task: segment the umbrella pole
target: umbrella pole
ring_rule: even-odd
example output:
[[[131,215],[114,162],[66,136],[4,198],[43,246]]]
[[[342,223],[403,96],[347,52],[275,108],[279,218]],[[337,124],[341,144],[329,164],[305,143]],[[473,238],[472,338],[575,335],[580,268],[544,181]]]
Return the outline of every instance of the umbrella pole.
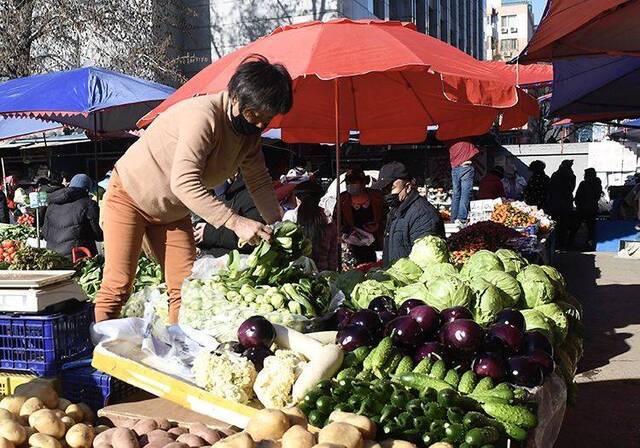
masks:
[[[94,178],[97,183],[98,181],[98,146],[96,138],[97,138],[97,113],[94,113],[93,117],[94,119],[94,137],[93,141],[94,151]]]
[[[7,199],[8,201],[8,194],[6,177],[6,172],[5,167],[4,158],[1,158],[2,173],[3,179],[4,192]]]
[[[334,82],[335,90],[334,98],[335,104],[335,146],[336,180],[336,220],[337,232],[338,268],[339,273],[342,269],[342,247],[341,218],[340,189],[340,149],[339,126],[339,80],[337,77]]]

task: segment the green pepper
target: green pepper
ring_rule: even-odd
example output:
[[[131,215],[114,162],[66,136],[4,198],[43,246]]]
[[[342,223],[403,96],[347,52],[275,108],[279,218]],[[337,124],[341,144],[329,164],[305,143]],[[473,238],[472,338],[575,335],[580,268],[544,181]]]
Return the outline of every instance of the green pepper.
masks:
[[[347,403],[350,407],[354,409],[358,409],[360,407],[360,403],[363,401],[360,397],[353,395],[348,399]]]
[[[414,429],[403,430],[401,434],[401,438],[408,441],[416,443],[421,439],[420,435],[420,431],[418,429],[412,428]]]
[[[326,415],[317,410],[316,410],[309,412],[308,420],[310,424],[314,426],[319,428],[324,426],[324,422],[326,421],[327,417]]]
[[[305,401],[303,400],[298,404],[298,408],[306,415],[308,415],[310,411],[312,411],[313,410],[311,406]]]
[[[321,381],[316,385],[315,389],[327,392],[331,390],[333,384],[331,380],[326,379]]]
[[[444,426],[445,422],[442,420],[435,420],[430,426],[430,433],[436,441],[441,441],[445,436],[445,430]]]
[[[471,429],[482,425],[485,419],[485,416],[478,412],[473,411],[466,413],[463,419],[463,423],[466,428]]]
[[[445,421],[443,420],[434,420],[430,425],[429,429],[431,433],[432,432],[435,431],[439,429],[442,429],[444,433],[444,429]]]
[[[384,422],[389,419],[394,417],[400,413],[400,409],[395,406],[391,404],[386,404],[383,408],[380,415],[380,422]]]
[[[346,400],[350,395],[351,397],[351,390],[346,386],[339,386],[335,388],[334,388],[332,392],[332,396],[336,397],[337,401]]]
[[[456,401],[460,395],[455,390],[451,389],[442,389],[438,394],[437,401],[441,406],[448,407],[452,407],[456,405]]]
[[[407,412],[403,412],[396,417],[395,416],[395,420],[399,427],[403,429],[406,429],[412,426],[413,422],[413,418],[411,414]]]
[[[391,395],[390,399],[390,403],[400,408],[404,407],[409,400],[408,392],[404,391],[398,390]]]
[[[372,386],[372,390],[377,393],[380,397],[386,401],[392,395],[394,391],[391,385],[388,381],[383,381]]]
[[[437,400],[437,392],[435,389],[431,388],[425,388],[420,394],[420,398],[421,398],[423,402],[436,402]]]
[[[323,413],[328,414],[333,410],[335,403],[335,402],[331,397],[327,395],[323,395],[317,399],[316,404],[317,410]]]
[[[439,420],[443,420],[446,415],[446,409],[436,403],[427,403],[423,408],[425,416],[432,421]]]
[[[361,402],[360,408],[355,412],[358,414],[367,415],[365,416],[373,415],[377,413],[376,411],[378,406],[376,400],[375,400],[371,398],[367,398]]]
[[[310,392],[304,397],[303,402],[307,404],[315,409],[315,404],[317,400],[321,395],[321,393],[315,390],[313,390]]]
[[[413,422],[413,426],[423,432],[429,429],[429,426],[431,422],[427,417],[421,416],[417,416],[419,417],[414,417]]]
[[[389,422],[383,426],[382,431],[384,435],[389,437],[398,432],[398,427],[396,423],[394,422]]]
[[[440,439],[436,439],[435,436],[430,433],[431,432],[427,432],[423,434],[422,440],[423,444],[428,447],[437,442],[441,440]]]
[[[353,410],[353,408],[347,403],[338,403],[334,406],[334,410],[351,413]]]
[[[413,399],[408,402],[405,407],[406,411],[414,415],[419,415],[423,413],[422,406],[422,401],[419,399]]]
[[[464,441],[465,437],[465,430],[464,426],[460,423],[453,423],[445,429],[445,435],[448,442],[455,444]]]
[[[447,410],[447,417],[450,423],[463,423],[464,415],[465,415],[463,411],[459,408],[457,407],[452,407],[448,409]]]
[[[353,380],[349,378],[345,378],[338,381],[338,386],[343,387],[350,387],[352,386],[354,382]]]

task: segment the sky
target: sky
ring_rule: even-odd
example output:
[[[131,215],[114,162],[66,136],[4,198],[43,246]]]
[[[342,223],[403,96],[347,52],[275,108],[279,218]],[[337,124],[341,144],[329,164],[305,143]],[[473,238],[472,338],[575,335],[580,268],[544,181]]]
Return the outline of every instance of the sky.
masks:
[[[535,24],[538,24],[541,18],[546,4],[546,0],[532,0],[533,9]]]

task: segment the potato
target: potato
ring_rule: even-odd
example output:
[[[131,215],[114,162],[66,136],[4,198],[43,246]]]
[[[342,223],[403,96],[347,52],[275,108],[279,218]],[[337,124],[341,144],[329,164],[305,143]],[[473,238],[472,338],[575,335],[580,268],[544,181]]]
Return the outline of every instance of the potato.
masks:
[[[95,430],[96,435],[101,434],[101,433],[107,431],[105,430],[112,429],[108,426],[103,424],[94,427],[94,432]]]
[[[406,441],[400,440],[396,440],[388,439],[381,442],[380,441],[380,445],[384,448],[417,448],[415,444]],[[437,446],[437,448],[453,448],[453,446],[447,443],[445,443]],[[430,446],[433,447],[433,445]]]
[[[28,425],[32,427],[34,426],[36,419],[45,414],[55,415],[53,410],[46,409],[42,409],[35,412],[28,417]]]
[[[94,411],[87,404],[80,402],[82,403],[77,403],[77,407],[78,405],[82,410],[84,414],[83,424],[84,423],[85,423],[93,425],[95,422],[97,417]]]
[[[220,441],[213,446],[216,448],[255,448],[255,443],[249,434],[245,432],[241,432],[228,437]]]
[[[172,424],[166,419],[158,419],[160,420],[156,420],[156,421],[158,428],[159,429],[167,431],[168,430],[172,428]]]
[[[3,437],[0,436],[0,448],[15,448],[15,446],[14,444]]]
[[[118,428],[111,434],[111,445],[115,448],[138,448],[139,444],[137,438],[135,434],[132,430],[125,428]]]
[[[95,435],[94,428],[88,425],[80,423],[71,427],[68,431],[64,439],[71,448],[91,448]]]
[[[212,445],[219,441],[223,436],[217,431],[209,428],[200,422],[197,422],[192,424],[189,428],[190,433],[199,437],[205,441],[210,445]]]
[[[29,437],[28,442],[31,447],[38,448],[62,448],[61,443],[56,439],[48,435],[39,433],[35,433]]]
[[[105,444],[111,444],[112,436],[114,433],[118,428],[110,428],[96,435],[94,439],[94,445]]]
[[[367,417],[351,413],[339,411],[333,411],[329,417],[329,422],[336,422],[347,423],[357,428],[362,434],[363,438],[368,439],[374,439],[377,431],[376,424]]]
[[[16,416],[8,410],[3,408],[0,408],[0,422],[1,422],[5,420],[11,420],[15,421],[16,420]]]
[[[364,448],[382,448],[380,444],[377,442],[373,440],[365,440],[364,443]]]
[[[176,428],[172,428],[166,432],[170,433],[168,434],[172,434],[176,436],[176,438],[181,435],[189,432],[190,431],[186,428],[180,427],[174,427]]]
[[[188,445],[187,445],[183,443],[175,442],[173,442],[166,445],[165,444],[165,448],[188,448]]]
[[[66,430],[68,430],[75,425],[76,425],[76,421],[70,417],[66,415],[61,418],[60,419],[65,426]]]
[[[57,409],[64,411],[72,404],[74,404],[72,402],[64,398],[59,398]]]
[[[334,422],[326,426],[319,432],[318,437],[319,443],[331,443],[343,445],[347,448],[363,448],[363,438],[361,433],[358,429],[351,425],[346,423]]]
[[[25,401],[20,410],[19,415],[28,417],[30,415],[34,412],[46,408],[45,404],[40,399],[36,397],[32,397]]]
[[[55,410],[56,416],[58,412],[62,412],[73,419],[75,421],[79,423],[84,421],[84,413],[82,409],[76,404],[71,404],[63,411],[60,410],[56,411]]]
[[[27,398],[36,397],[40,399],[49,409],[53,409],[57,408],[59,401],[59,396],[49,382],[42,380],[33,380],[28,383],[17,386],[13,394],[26,396]]]
[[[167,445],[171,444],[175,442],[173,439],[167,438],[160,438],[152,441],[150,441],[145,445],[142,446],[145,448],[163,448]]]
[[[293,425],[282,437],[282,448],[312,448],[316,443],[316,439],[314,435],[308,431],[301,425]]]
[[[95,444],[94,442],[93,448],[113,448],[112,445],[104,443],[99,444]]]
[[[308,425],[307,419],[304,413],[297,407],[288,407],[281,410],[288,416],[290,425],[291,426],[299,425],[306,429]]]
[[[139,436],[146,434],[154,430],[158,429],[158,425],[156,421],[152,419],[141,419],[132,427],[133,431]]]
[[[288,416],[281,411],[273,409],[264,409],[257,412],[249,421],[245,431],[251,436],[254,441],[258,441],[266,439],[275,440],[280,439],[290,426]]]
[[[453,445],[450,444],[446,442],[437,442],[433,444],[428,448],[453,448]]]
[[[34,424],[31,426],[36,429],[38,432],[53,436],[58,439],[62,438],[65,434],[66,430],[65,424],[56,416],[52,413],[39,413],[35,419]]]
[[[20,445],[24,443],[27,439],[27,434],[25,428],[16,422],[10,421],[5,421],[0,424],[0,436],[6,439],[10,442],[16,445]]]
[[[194,434],[183,434],[178,437],[176,441],[180,443],[183,443],[187,445],[192,448],[199,448],[207,445],[207,442],[203,439]]]
[[[146,434],[147,438],[148,441],[151,442],[158,439],[171,439],[171,441],[175,441],[175,437],[166,431],[160,429],[156,429]]]
[[[312,448],[347,448],[343,445],[330,443],[321,443],[316,445]]]
[[[264,439],[256,444],[256,448],[281,448],[281,445],[279,441]]]
[[[13,415],[18,416],[20,415],[20,410],[23,404],[27,401],[28,397],[20,395],[11,395],[7,396],[0,401],[0,408],[5,409],[12,413]]]

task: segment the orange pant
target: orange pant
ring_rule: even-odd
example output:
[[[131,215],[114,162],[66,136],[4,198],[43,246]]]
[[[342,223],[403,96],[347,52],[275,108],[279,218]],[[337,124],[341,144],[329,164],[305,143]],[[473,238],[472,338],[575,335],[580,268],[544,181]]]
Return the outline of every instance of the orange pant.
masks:
[[[169,294],[169,319],[171,323],[177,323],[181,299],[181,286],[184,279],[190,274],[195,258],[195,244],[190,216],[170,224],[162,224],[142,211],[125,191],[116,172],[111,177],[109,188],[103,205],[104,221],[105,263],[103,280],[95,304],[95,312],[96,322],[119,317],[121,309],[130,295],[141,250],[143,238],[145,234],[164,272]]]

